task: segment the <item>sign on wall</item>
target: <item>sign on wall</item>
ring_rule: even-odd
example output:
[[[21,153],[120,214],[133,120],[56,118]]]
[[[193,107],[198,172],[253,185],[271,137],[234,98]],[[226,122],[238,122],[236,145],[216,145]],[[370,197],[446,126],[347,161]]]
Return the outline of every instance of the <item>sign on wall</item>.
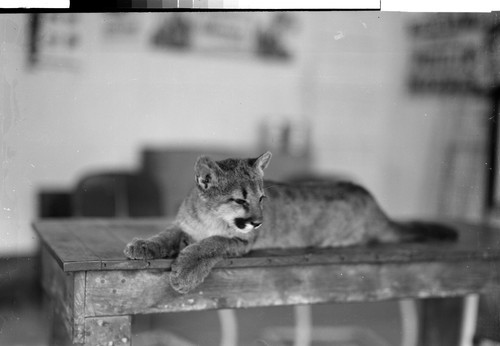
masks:
[[[214,54],[237,56],[257,56],[263,58],[286,60],[293,58],[297,49],[295,39],[298,25],[296,16],[292,13],[284,12],[249,13],[169,13],[164,15],[152,36],[151,41],[156,48],[173,49]]]
[[[409,26],[409,35],[412,50],[410,58],[409,75],[409,87],[412,92],[463,93],[483,93],[491,83],[490,56],[486,42],[487,33],[490,26],[492,18],[490,14],[470,13],[437,13],[427,15],[421,20]]]
[[[71,13],[35,13],[30,16],[29,25],[30,33],[28,63],[30,67],[38,68],[63,69],[73,69],[79,67],[79,61],[80,51],[82,44],[82,33],[84,30],[79,14]]]

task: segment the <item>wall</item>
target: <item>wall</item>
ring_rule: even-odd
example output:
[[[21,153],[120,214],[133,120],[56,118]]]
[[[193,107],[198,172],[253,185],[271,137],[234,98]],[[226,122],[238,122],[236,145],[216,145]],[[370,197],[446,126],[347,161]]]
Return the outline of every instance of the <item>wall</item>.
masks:
[[[1,36],[4,43],[2,67],[3,73],[2,182],[1,227],[0,253],[32,252],[37,243],[29,224],[36,216],[36,194],[40,188],[49,186],[71,188],[81,174],[90,170],[113,168],[133,168],[138,162],[138,154],[141,146],[230,146],[235,150],[253,148],[256,144],[258,127],[265,116],[277,114],[295,118],[299,116],[300,55],[298,61],[283,64],[249,58],[232,58],[176,52],[172,53],[148,49],[146,40],[136,47],[121,43],[110,44],[101,40],[102,15],[82,14],[80,20],[86,29],[80,55],[81,65],[73,70],[44,69],[32,71],[26,69],[26,15],[0,15]],[[140,16],[142,31],[151,30],[153,21],[149,15]]]
[[[31,253],[38,245],[29,223],[36,218],[36,195],[40,188],[50,186],[70,189],[81,174],[90,170],[113,168],[134,168],[138,163],[138,152],[143,145],[164,146],[212,146],[246,150],[257,147],[259,125],[269,116],[285,116],[298,121],[307,121],[311,127],[315,170],[322,174],[339,173],[353,177],[371,189],[389,213],[396,216],[428,216],[436,213],[440,172],[434,169],[441,162],[453,127],[453,106],[464,103],[459,98],[415,97],[406,93],[405,80],[408,46],[405,30],[411,16],[399,13],[310,12],[298,14],[300,18],[298,59],[294,63],[284,64],[248,58],[232,58],[192,53],[152,51],[144,40],[131,44],[105,42],[102,38],[103,17],[99,14],[82,14],[80,19],[86,33],[79,54],[80,66],[73,70],[46,69],[31,71],[26,68],[26,15],[0,15],[1,138],[0,235],[0,254]],[[155,14],[140,14],[142,35],[153,29]]]
[[[407,85],[408,70],[412,45],[409,33],[409,24],[422,19],[425,14],[380,12],[381,13],[358,12],[347,15],[340,13],[315,13],[317,33],[313,52],[315,64],[311,79],[312,95],[307,101],[313,127],[315,161],[317,170],[325,173],[338,172],[351,177],[369,188],[389,214],[401,218],[431,218],[447,212],[450,216],[479,217],[484,170],[484,142],[488,103],[483,98],[460,93],[453,94],[411,93]],[[477,157],[466,167],[457,167],[456,157],[460,156],[464,142],[474,143],[473,154]],[[453,174],[468,175],[472,169],[474,174],[459,182],[466,185],[459,193],[447,198],[456,188],[453,184]],[[463,201],[472,205],[449,208],[450,198]]]

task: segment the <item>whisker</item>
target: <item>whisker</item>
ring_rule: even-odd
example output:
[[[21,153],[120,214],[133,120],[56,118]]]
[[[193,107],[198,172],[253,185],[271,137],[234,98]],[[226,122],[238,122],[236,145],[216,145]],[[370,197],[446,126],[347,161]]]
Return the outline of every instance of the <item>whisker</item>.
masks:
[[[270,186],[266,186],[265,185],[264,190],[274,187],[279,185],[268,185]]]

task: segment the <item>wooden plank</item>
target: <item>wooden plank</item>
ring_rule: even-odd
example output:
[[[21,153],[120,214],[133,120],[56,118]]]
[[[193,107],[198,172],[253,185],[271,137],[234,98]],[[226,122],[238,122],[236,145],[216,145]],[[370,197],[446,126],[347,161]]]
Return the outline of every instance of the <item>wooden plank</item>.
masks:
[[[217,268],[233,268],[333,264],[364,263],[406,263],[420,261],[500,260],[500,231],[486,226],[456,223],[460,233],[460,240],[456,242],[429,243],[385,244],[344,248],[316,249],[290,249],[284,250],[270,249],[254,251],[244,257],[227,259],[220,262]],[[132,270],[149,268],[170,269],[171,260],[166,259],[147,261],[128,261],[123,254],[123,249],[126,243],[136,237],[148,237],[164,229],[168,223],[168,220],[137,219],[133,220],[84,220],[57,222],[56,221],[37,223],[36,227],[44,240],[51,246],[56,257],[60,260],[65,271],[86,270]]]
[[[159,221],[156,219],[136,221],[123,220],[123,221],[96,219],[97,220],[88,220],[42,221],[34,224],[34,228],[39,234],[43,242],[47,244],[62,268],[66,271],[93,270],[99,270],[102,266],[102,258],[112,260],[128,261],[123,254],[124,242],[110,234],[109,229],[117,228],[125,231],[129,231],[133,230],[137,236],[146,236],[154,234],[158,232],[167,221]],[[140,228],[148,230],[145,232],[136,232]]]
[[[90,270],[100,270],[102,266],[102,265],[101,261],[97,260],[93,261],[87,261],[89,260],[85,261],[73,261],[63,262],[62,265],[62,269],[66,272],[74,272]]]
[[[127,236],[116,237],[115,229],[130,235],[130,240],[134,237],[147,237],[163,230],[169,221],[162,219],[137,219],[133,220],[99,219],[69,219],[64,221],[58,220],[47,220],[34,223],[34,228],[40,236],[43,242],[47,244],[63,269],[67,271],[98,270],[103,266],[103,260],[128,262],[123,253],[126,242]]]
[[[68,224],[63,222],[39,222],[34,224],[34,228],[40,236],[42,241],[47,247],[52,254],[54,258],[63,269],[68,270],[67,264],[71,264],[71,270],[78,270],[82,269],[93,270],[100,269],[101,266],[99,257],[94,254],[87,246],[73,236],[68,230]]]
[[[85,227],[68,227],[67,231],[73,235],[73,237],[77,239],[87,247],[98,257],[101,262],[104,260],[122,260],[126,259],[123,253],[123,250],[125,246],[124,242],[114,236],[109,230],[108,225],[104,225],[102,226],[89,229]]]
[[[161,270],[113,271],[87,272],[87,290],[85,307],[87,316],[120,315],[229,308],[235,308],[332,302],[350,302],[373,301],[410,297],[419,298],[458,296],[474,292],[484,291],[500,283],[499,273],[491,271],[488,263],[477,261],[474,262],[418,263],[401,264],[391,263],[381,265],[377,264],[301,266],[215,269],[201,286],[187,294],[181,295],[172,290],[169,285],[169,272]]]
[[[107,316],[109,317],[89,318],[85,318],[85,346],[97,346],[101,345],[106,346],[110,345],[115,346],[131,346],[131,316]]]
[[[254,251],[242,257],[224,259],[214,267],[219,268],[238,268],[307,265],[336,264],[372,263],[409,263],[414,262],[437,261],[449,262],[466,260],[500,260],[500,254],[495,251],[476,252],[470,251],[446,251],[441,247],[447,244],[390,244],[392,245],[360,246],[345,248],[311,249],[274,249]],[[101,269],[106,270],[169,269],[173,259],[143,260],[129,260],[125,258],[119,259],[119,253],[124,249],[116,249],[114,258],[104,260]],[[67,264],[64,269],[68,271],[85,269],[90,270],[100,269],[95,267],[83,268],[79,265],[74,267]]]
[[[129,270],[152,269],[159,269],[166,270],[170,271],[172,259],[159,259],[157,260],[109,260],[103,261],[102,266],[102,270]]]
[[[500,259],[500,254],[493,252],[475,252],[458,250],[454,251],[443,251],[443,247],[451,244],[435,243],[437,244],[381,244],[373,246],[359,246],[344,248],[275,249],[259,250],[253,251],[242,257],[225,259],[218,263],[214,268],[239,268],[307,265],[338,264],[370,263],[403,263],[433,261],[458,261],[466,259],[471,260],[489,260]],[[135,260],[111,259],[106,261],[106,267],[103,266],[103,270],[169,269],[173,259],[146,260]]]
[[[72,233],[74,237],[78,239],[92,249],[93,253],[101,259],[101,270],[154,268],[156,267],[165,268],[165,263],[169,269],[172,260],[159,260],[152,264],[151,261],[129,261],[125,256],[123,251],[127,243],[135,237],[148,237],[158,233],[158,229],[163,222],[160,223],[151,221],[138,224],[135,222],[130,223],[126,222],[104,222],[100,220],[90,229],[84,224],[80,223],[72,227],[68,227],[68,231]],[[152,223],[153,227],[145,228],[147,230],[138,233],[138,229]]]
[[[93,270],[100,269],[100,262],[97,257],[92,258],[93,254],[89,252],[83,245],[73,238],[67,235],[64,235],[58,238],[61,240],[57,242],[46,242],[42,240],[42,243],[47,247],[48,251],[63,270],[67,271],[68,264],[74,270],[79,270],[79,268],[83,268]]]

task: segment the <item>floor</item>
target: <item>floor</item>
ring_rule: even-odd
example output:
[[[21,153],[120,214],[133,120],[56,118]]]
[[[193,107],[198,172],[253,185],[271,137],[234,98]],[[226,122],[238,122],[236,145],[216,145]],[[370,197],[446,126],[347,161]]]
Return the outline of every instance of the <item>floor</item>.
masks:
[[[21,258],[6,258],[0,259],[0,345],[13,346],[47,346],[47,319],[42,312],[41,293],[38,282],[39,264],[35,258],[29,257]]]
[[[216,311],[207,311],[151,316],[138,316],[133,322],[134,345],[144,346],[183,345],[182,340],[188,341],[184,345],[220,345],[221,337],[219,318]],[[338,305],[319,305],[314,307],[313,314],[313,320],[316,326],[328,327],[332,331],[339,331],[335,339],[342,340],[341,330],[354,325],[363,326],[375,331],[385,339],[389,341],[388,345],[398,345],[399,332],[398,311],[394,304],[377,304],[373,306],[365,307],[360,304]],[[21,301],[2,302],[0,306],[0,345],[11,346],[48,346],[48,322],[41,304],[29,299]],[[277,307],[273,308],[238,310],[236,316],[238,327],[238,345],[247,346],[257,346],[286,345],[293,333],[294,317],[293,307]],[[271,335],[277,335],[284,330],[289,330],[288,336],[282,335],[281,341]],[[179,342],[166,343],[171,334],[178,338]],[[349,345],[339,341],[328,345]],[[312,345],[324,345],[319,340]],[[350,345],[364,346],[364,344],[348,344]]]
[[[218,316],[214,311],[194,313],[186,313],[150,317],[140,316],[134,320],[133,331],[135,344],[153,346],[167,345],[166,339],[176,337],[180,341],[171,343],[181,346],[182,340],[186,340],[186,345],[220,345],[221,334]],[[40,305],[26,301],[9,304],[2,304],[0,311],[0,345],[13,346],[48,346],[48,324]],[[293,324],[293,313],[290,308],[268,308],[264,309],[252,309],[237,311],[239,345],[257,346],[284,345],[291,340],[283,334],[278,332],[288,329],[293,334],[293,328],[285,328]],[[375,329],[388,340],[393,339],[391,345],[397,345],[397,336],[389,325],[393,324],[398,325],[397,321],[373,324],[368,322],[368,316],[357,319],[355,314],[337,306],[326,305],[321,307],[320,311],[315,311],[314,316],[322,316],[318,324],[329,326],[331,331],[338,330],[337,343],[327,343],[331,345],[347,345],[347,342],[339,342],[344,338],[338,328],[331,325],[331,321],[337,320],[339,314],[346,316],[343,322],[342,326],[353,326],[348,320],[355,319],[358,325],[370,324],[369,329]],[[273,336],[272,330],[276,331],[274,335],[282,335],[281,343]],[[358,306],[353,308],[361,314],[364,309]],[[328,344],[317,340],[313,345]],[[149,334],[150,329],[155,332]],[[169,336],[171,332],[175,336]]]

